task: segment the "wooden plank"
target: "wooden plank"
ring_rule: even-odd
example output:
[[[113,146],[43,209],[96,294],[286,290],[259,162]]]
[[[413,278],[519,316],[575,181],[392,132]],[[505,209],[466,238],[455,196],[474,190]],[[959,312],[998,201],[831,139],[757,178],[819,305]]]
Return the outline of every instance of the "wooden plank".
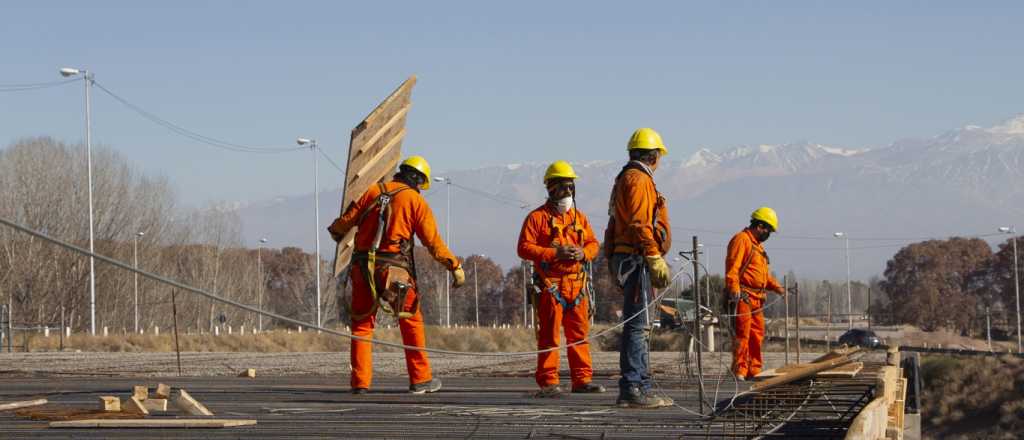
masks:
[[[148,397],[148,387],[140,385],[133,386],[133,391],[132,396],[136,398],[140,401],[145,401]]]
[[[411,107],[411,104],[407,104],[392,115],[388,121],[379,128],[376,131],[370,138],[363,143],[355,153],[356,156],[363,154],[369,149],[387,133],[391,129],[397,124],[401,127],[404,126],[404,118]]]
[[[171,394],[171,386],[161,383],[159,383],[156,388],[154,396],[159,399],[169,399]]]
[[[114,412],[121,412],[121,403],[119,398],[114,396],[100,396],[99,398],[101,401],[103,411]]]
[[[864,369],[864,362],[850,362],[848,364],[834,368],[828,369],[817,373],[816,377],[821,378],[854,378],[861,369]]]
[[[51,422],[48,427],[55,428],[222,428],[257,425],[257,421],[250,419],[155,419],[101,419]]]
[[[8,403],[0,404],[0,411],[4,411],[13,410],[30,407],[43,405],[47,403],[47,399],[35,399],[37,400],[24,401],[12,402]]]
[[[345,171],[345,185],[340,206],[341,214],[374,183],[382,181],[397,167],[397,163],[401,156],[401,145],[405,135],[405,125],[408,112],[411,106],[411,93],[416,81],[416,76],[410,76],[378,105],[351,131],[347,165]],[[354,232],[350,232],[336,247],[334,267],[335,277],[347,267],[353,250],[352,243]]]
[[[149,411],[148,411],[143,403],[137,397],[133,396],[126,400],[125,399],[123,410],[125,412],[133,413],[143,415],[149,415]]]
[[[215,414],[212,412],[202,404],[195,399],[184,389],[179,389],[178,393],[178,398],[174,400],[175,406],[188,414],[193,415],[212,416]]]
[[[247,369],[242,371],[239,375],[239,377],[254,379],[256,376],[256,370],[253,368],[249,368]]]
[[[814,375],[819,372],[852,362],[844,355],[844,356],[823,362],[807,365],[807,366],[793,371],[781,376],[771,378],[752,384],[750,388],[751,391],[762,391],[769,388],[799,380]]]
[[[168,399],[148,399],[142,402],[145,409],[151,412],[155,411],[160,412],[166,412],[168,408]]]
[[[385,177],[393,167],[385,167],[381,166],[381,161],[386,158],[396,156],[392,148],[403,140],[406,132],[405,128],[402,128],[395,136],[389,139],[387,144],[383,147],[364,165],[360,167],[349,182],[351,184],[358,179],[368,182],[367,186],[372,185],[372,177],[383,173]],[[381,168],[386,168],[383,172]]]
[[[376,162],[373,167],[360,174],[366,176],[373,176],[380,175],[385,177],[389,175],[396,169],[401,158],[401,153],[400,149],[394,148],[389,151],[386,151],[386,155]],[[354,248],[354,239],[357,228],[353,228],[339,243],[336,251],[335,268],[335,276],[341,273],[347,265],[349,259]],[[356,198],[360,197],[370,186],[377,183],[379,179],[370,179],[369,177],[354,182],[346,186],[347,190],[357,194]],[[344,261],[345,265],[339,266],[338,261]],[[354,200],[346,203],[352,204]]]

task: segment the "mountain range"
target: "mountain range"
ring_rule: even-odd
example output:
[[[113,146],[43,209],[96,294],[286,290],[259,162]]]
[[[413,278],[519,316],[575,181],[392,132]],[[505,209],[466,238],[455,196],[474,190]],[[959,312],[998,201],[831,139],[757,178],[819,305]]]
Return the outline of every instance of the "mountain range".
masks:
[[[774,207],[780,215],[780,230],[766,245],[776,272],[793,271],[800,276],[838,279],[846,276],[845,241],[832,235],[842,231],[849,240],[851,270],[855,278],[865,279],[883,273],[886,261],[903,245],[920,240],[953,236],[982,236],[993,243],[1006,239],[995,232],[998,226],[1015,224],[1024,226],[1024,113],[989,128],[970,125],[928,138],[907,138],[879,148],[854,148],[806,142],[765,145],[742,145],[717,151],[702,148],[683,160],[674,160],[671,153],[654,174],[659,189],[668,199],[675,240],[672,254],[691,247],[694,234],[704,243],[712,272],[722,271],[724,248],[731,235],[746,225],[750,211],[762,205]],[[452,249],[459,255],[486,254],[507,268],[516,263],[515,246],[520,225],[527,212],[543,202],[545,195],[542,182],[546,161],[447,171],[452,186],[436,183],[427,196],[443,233],[446,220],[446,191],[452,190]],[[238,207],[246,242],[252,245],[263,235],[273,236],[272,243],[295,243],[311,250],[309,210],[313,200],[311,195],[283,197]],[[607,202],[610,188],[624,161],[586,161],[569,158],[580,177],[577,183],[577,206],[589,216],[600,239],[607,221]],[[321,192],[321,222],[325,226],[338,215],[341,189]],[[325,233],[321,236],[323,253],[328,260],[333,256],[334,244]]]

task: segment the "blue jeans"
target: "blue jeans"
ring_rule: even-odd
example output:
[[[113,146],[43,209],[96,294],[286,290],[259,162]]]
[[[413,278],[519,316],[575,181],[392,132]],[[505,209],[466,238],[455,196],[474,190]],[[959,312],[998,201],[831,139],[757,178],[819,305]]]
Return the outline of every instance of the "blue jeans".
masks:
[[[636,269],[626,279],[623,286],[623,320],[638,313],[636,317],[624,324],[620,344],[620,367],[621,377],[619,381],[620,395],[625,393],[629,388],[638,387],[642,393],[651,389],[651,379],[649,371],[649,358],[647,341],[645,328],[648,326],[647,317],[643,310],[645,306],[645,300],[650,301],[652,293],[648,282],[645,287],[640,275],[647,270],[641,259]],[[635,257],[627,254],[614,254],[611,260],[611,267],[612,277],[616,276],[623,261]],[[639,289],[646,289],[646,294]]]

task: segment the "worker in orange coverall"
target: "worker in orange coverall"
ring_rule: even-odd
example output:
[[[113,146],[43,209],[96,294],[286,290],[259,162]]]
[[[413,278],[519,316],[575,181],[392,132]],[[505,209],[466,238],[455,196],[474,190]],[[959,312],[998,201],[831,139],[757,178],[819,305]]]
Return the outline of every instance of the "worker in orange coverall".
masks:
[[[415,262],[413,258],[413,233],[419,238],[421,243],[437,261],[453,273],[455,288],[465,283],[465,275],[459,261],[449,250],[438,233],[432,211],[420,192],[430,188],[430,166],[421,156],[411,156],[403,162],[392,181],[371,186],[356,202],[350,205],[328,229],[335,241],[343,239],[352,227],[357,227],[350,277],[352,284],[352,334],[372,339],[378,307],[389,307],[398,318],[403,345],[425,348],[425,338],[415,279]],[[409,392],[416,394],[429,393],[441,390],[441,380],[432,377],[427,352],[407,349],[405,355],[410,382]],[[367,394],[372,378],[372,343],[353,339],[350,352],[352,369],[350,385],[354,394]],[[390,292],[395,292],[392,303],[383,300]],[[373,281],[367,276],[373,272]]]
[[[763,361],[761,349],[765,331],[763,309],[768,291],[785,295],[785,290],[773,276],[769,268],[769,260],[763,244],[778,227],[778,219],[775,211],[767,207],[760,207],[752,213],[750,225],[735,235],[729,242],[726,259],[726,289],[730,297],[730,308],[735,316],[732,371],[738,380],[751,380],[762,371]]]
[[[583,342],[589,334],[591,301],[587,294],[588,272],[584,267],[598,255],[599,245],[587,217],[574,206],[576,173],[566,161],[556,161],[549,166],[543,179],[549,196],[546,203],[529,213],[523,224],[517,245],[518,256],[534,263],[534,303],[539,325],[537,332],[538,350],[544,350],[558,347],[560,338],[560,326],[564,325],[565,336],[571,378],[571,391],[575,393],[601,393],[606,390],[603,386],[592,383],[592,363],[588,342]],[[540,389],[536,397],[558,397],[564,393],[559,384],[559,349],[538,354],[535,378]]]

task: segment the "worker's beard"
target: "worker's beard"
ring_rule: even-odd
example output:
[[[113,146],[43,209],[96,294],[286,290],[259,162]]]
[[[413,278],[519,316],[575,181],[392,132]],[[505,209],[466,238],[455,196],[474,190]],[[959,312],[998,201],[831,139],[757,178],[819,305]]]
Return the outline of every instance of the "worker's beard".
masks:
[[[766,242],[770,237],[770,232],[768,231],[757,231],[756,233],[758,241],[762,243]]]

